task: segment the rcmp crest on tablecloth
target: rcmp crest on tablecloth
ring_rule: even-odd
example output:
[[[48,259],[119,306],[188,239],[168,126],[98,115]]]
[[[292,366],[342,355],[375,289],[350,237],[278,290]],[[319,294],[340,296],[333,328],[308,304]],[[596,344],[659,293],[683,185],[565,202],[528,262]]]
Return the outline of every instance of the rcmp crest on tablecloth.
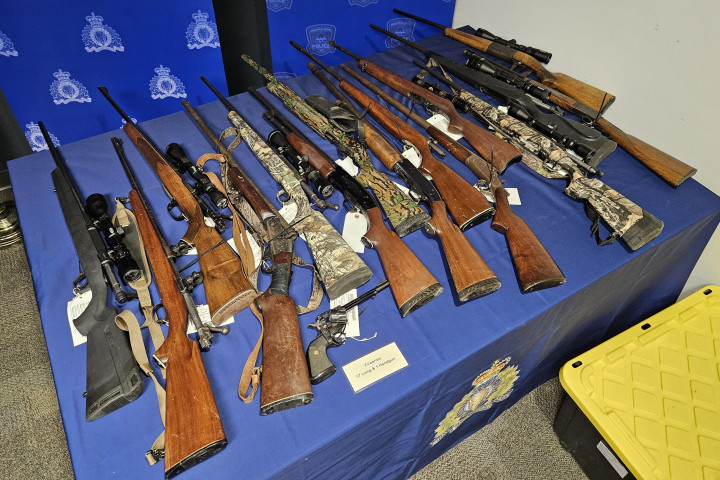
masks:
[[[363,7],[375,3],[379,0],[349,0],[349,4],[351,5],[355,5]]]
[[[52,75],[57,79],[50,84],[50,92],[53,98],[53,102],[57,105],[62,104],[67,104],[71,102],[79,102],[77,103],[91,102],[92,100],[85,86],[77,80],[70,78],[70,72],[63,71],[60,69]]]
[[[104,17],[98,16],[91,12],[89,16],[85,17],[89,24],[84,27],[82,33],[82,38],[87,52],[97,52],[105,50],[112,51],[124,51],[120,36],[114,29],[102,23]]]
[[[510,356],[502,360],[496,360],[491,367],[477,376],[473,382],[473,389],[458,402],[439,424],[435,431],[435,436],[430,443],[431,446],[436,444],[443,438],[455,430],[474,413],[490,409],[492,405],[506,399],[512,392],[512,388],[519,375],[519,370],[515,365],[504,368],[510,362]]]
[[[406,18],[396,18],[388,21],[386,25],[386,30],[398,36],[410,41],[414,41],[413,33],[415,24],[414,20]],[[385,42],[387,48],[393,48],[402,45],[398,40],[388,37]]]
[[[275,12],[277,12],[283,9],[290,9],[292,5],[292,0],[266,0],[266,4],[267,8]]]
[[[11,56],[18,56],[18,52],[14,47],[13,43],[10,38],[1,31],[0,32],[0,55],[8,57]]]
[[[186,32],[187,45],[189,49],[198,49],[206,47],[216,48],[220,46],[219,37],[216,23],[208,20],[209,14],[199,10],[191,15],[194,21],[188,25]]]
[[[151,80],[149,86],[151,93],[151,97],[154,99],[163,99],[168,97],[183,98],[187,96],[183,82],[178,77],[169,74],[170,69],[161,65],[155,69],[156,75]]]
[[[335,48],[329,45],[329,42],[334,40],[336,29],[335,25],[323,24],[316,25],[313,25],[306,28],[306,35],[308,40],[308,44],[306,48],[309,52],[319,56],[335,52]]]
[[[48,146],[43,136],[38,124],[32,122],[26,125],[25,136],[33,151],[38,152],[44,150],[48,150]],[[56,146],[60,146],[60,142],[54,134],[49,133],[52,143]]]

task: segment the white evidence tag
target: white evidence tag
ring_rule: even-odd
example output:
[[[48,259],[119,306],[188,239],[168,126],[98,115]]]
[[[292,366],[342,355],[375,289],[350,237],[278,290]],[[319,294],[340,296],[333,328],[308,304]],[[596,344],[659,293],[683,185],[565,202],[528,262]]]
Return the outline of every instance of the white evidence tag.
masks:
[[[359,169],[352,159],[346,156],[345,158],[339,160],[335,160],[335,163],[339,165],[350,175],[354,177],[358,175]]]
[[[248,240],[251,250],[253,254],[255,264],[255,268],[257,268],[262,260],[262,251],[260,247],[257,243],[252,235],[247,235]],[[236,245],[233,238],[230,238],[227,243],[236,253],[239,253]]]
[[[200,319],[203,324],[207,324],[213,326],[210,315],[209,308],[206,304],[201,304],[196,306]],[[197,332],[197,330],[192,322],[188,322],[187,327],[187,335],[192,334]],[[228,325],[234,323],[234,317],[231,316],[220,324],[220,326]]]
[[[416,149],[414,148],[406,148],[402,153],[403,157],[408,160],[417,168],[419,168],[421,164],[421,158]]]
[[[297,204],[293,202],[283,204],[283,207],[278,211],[285,221],[289,224],[296,218],[298,210]],[[304,241],[307,241],[303,233],[298,236]]]
[[[343,226],[342,236],[351,248],[357,253],[363,253],[365,247],[361,239],[363,235],[367,232],[368,227],[366,218],[363,214],[356,210],[353,210],[346,213]]]
[[[439,129],[444,133],[449,136],[456,141],[463,137],[462,135],[456,134],[448,131],[449,121],[447,118],[440,114],[436,114],[427,119],[428,123],[429,123]]]
[[[346,337],[357,337],[360,335],[359,318],[358,306],[355,306],[346,312],[346,322],[345,333]],[[353,289],[335,299],[330,299],[330,307],[333,308],[343,305],[357,298],[357,289]]]
[[[73,346],[76,347],[86,342],[87,340],[86,336],[82,335],[76,328],[73,321],[78,318],[91,302],[92,297],[92,293],[90,289],[87,290],[71,299],[67,304],[67,315],[69,322],[73,342]]]
[[[508,194],[508,200],[510,205],[521,205],[521,202],[518,188],[514,187],[508,187],[510,188],[505,188],[505,190]]]

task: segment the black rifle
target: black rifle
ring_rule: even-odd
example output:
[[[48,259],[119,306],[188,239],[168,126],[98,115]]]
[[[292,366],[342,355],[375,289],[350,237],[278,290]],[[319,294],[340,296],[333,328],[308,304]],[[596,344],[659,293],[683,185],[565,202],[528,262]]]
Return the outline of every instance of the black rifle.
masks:
[[[519,119],[578,155],[584,162],[593,166],[597,166],[601,160],[614,151],[617,144],[604,136],[596,130],[580,123],[571,121],[551,113],[544,112],[521,90],[503,81],[463,65],[394,34],[371,23],[370,27],[387,35],[423,53],[428,59],[432,59],[450,74],[455,76],[475,88],[493,96],[507,105],[509,114]]]
[[[127,301],[131,295],[122,291],[112,267],[112,260],[95,224],[81,202],[69,171],[42,122],[38,123],[57,168],[51,174],[55,189],[82,268],[81,277],[75,281],[76,289],[84,277],[85,283],[81,288],[89,288],[92,294],[90,304],[73,322],[78,331],[87,337],[86,380],[86,420],[92,421],[116,410],[139,397],[143,390],[144,385],[138,365],[133,356],[127,334],[115,325],[116,309],[108,306],[108,284],[112,285],[119,303]]]
[[[551,59],[552,53],[530,46],[525,46],[517,43],[516,39],[506,40],[497,36],[482,28],[477,28],[475,34],[477,36],[493,42],[497,44],[504,45],[525,53],[535,58],[539,61],[547,64]]]
[[[327,355],[327,348],[340,346],[346,342],[345,330],[347,325],[347,314],[350,309],[374,297],[391,284],[386,280],[382,280],[377,286],[345,304],[338,306],[318,315],[315,322],[308,325],[308,327],[316,328],[320,334],[310,342],[306,352],[310,375],[311,384],[317,384],[328,378],[335,373],[336,368]]]

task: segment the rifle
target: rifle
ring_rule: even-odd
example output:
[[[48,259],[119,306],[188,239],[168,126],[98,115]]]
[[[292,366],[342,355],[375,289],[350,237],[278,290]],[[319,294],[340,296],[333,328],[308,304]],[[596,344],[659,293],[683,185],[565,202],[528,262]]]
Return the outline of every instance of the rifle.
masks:
[[[493,211],[486,198],[443,162],[438,161],[432,154],[428,142],[421,134],[376,102],[366,98],[361,102],[363,108],[367,110],[383,127],[387,131],[405,144],[409,143],[417,150],[421,157],[420,171],[432,177],[433,181],[460,230],[464,230],[478,224],[491,216]],[[297,43],[291,40],[293,46],[335,77],[340,83],[340,87],[353,97],[357,102],[358,100],[348,89],[354,89],[354,87],[332,72],[314,56]],[[379,158],[379,154],[373,147],[371,140],[381,137],[371,125],[365,122],[365,132],[369,146]],[[360,113],[351,106],[349,101],[343,97],[337,89],[326,84],[335,94],[339,100],[345,100],[345,104],[357,118],[361,118]],[[378,149],[386,152],[393,149],[382,139],[383,146]],[[324,77],[316,70],[308,66],[322,82]],[[397,162],[390,166],[383,161],[389,169],[395,169]],[[407,166],[402,168],[407,171]]]
[[[197,247],[200,266],[202,272],[206,298],[213,324],[218,325],[223,321],[247,307],[257,294],[247,278],[240,260],[230,247],[216,231],[205,224],[201,208],[178,174],[174,171],[162,154],[139,129],[111,97],[105,87],[98,87],[101,93],[126,122],[122,128],[154,170],[169,193],[178,203],[180,209],[188,220],[188,229],[181,240],[181,244],[193,244]]]
[[[448,130],[453,133],[463,135],[468,142],[481,156],[487,160],[492,156],[498,170],[502,172],[510,162],[520,158],[521,154],[520,150],[506,142],[459,114],[451,102],[376,64],[366,60],[333,42],[329,42],[332,46],[356,59],[361,70],[414,101],[419,103],[429,110],[435,112],[440,111],[449,121]]]
[[[188,308],[184,296],[186,288],[173,260],[174,255],[162,233],[124,155],[118,156],[131,185],[131,189],[128,196],[137,220],[138,229],[143,240],[168,322],[168,333],[165,340],[152,357],[166,369],[165,449],[165,477],[170,478],[188,469],[224,449],[228,443],[198,345],[187,337]]]
[[[382,214],[374,198],[357,181],[341,168],[335,168],[334,162],[321,150],[315,146],[277,110],[273,108],[256,90],[250,88],[250,92],[268,109],[262,116],[276,128],[284,133],[289,143],[302,155],[306,155],[311,165],[316,169],[358,210],[364,214],[369,228],[362,238],[364,245],[377,251],[397,305],[403,317],[432,300],[442,292],[442,287],[422,263],[394,232],[388,229],[383,220]]]
[[[536,130],[576,153],[587,165],[597,166],[601,160],[614,151],[617,143],[608,139],[596,130],[586,125],[566,119],[560,116],[541,111],[524,91],[486,74],[455,62],[450,59],[370,23],[371,27],[424,54],[428,60],[433,61],[446,71],[477,89],[482,91],[496,98],[507,105],[509,114],[523,121]]]
[[[491,227],[505,236],[521,289],[525,293],[556,286],[566,283],[564,276],[544,246],[525,222],[511,210],[507,198],[507,194],[496,172],[489,164],[435,127],[409,108],[379,88],[365,77],[342,64],[343,70],[394,107],[420,125],[452,155],[467,166],[489,189],[495,200],[495,213]]]
[[[86,421],[92,421],[116,410],[139,397],[144,387],[139,367],[133,356],[127,334],[115,325],[116,309],[108,306],[108,284],[117,287],[115,298],[123,303],[129,300],[129,295],[120,289],[118,280],[112,268],[112,260],[98,230],[83,205],[69,171],[42,122],[37,122],[57,167],[51,175],[64,217],[72,238],[82,269],[82,275],[75,283],[78,289],[78,283],[84,276],[86,288],[90,289],[92,296],[89,306],[73,322],[78,331],[87,337],[86,370]]]
[[[543,85],[550,86],[564,92],[579,101],[602,113],[614,102],[615,96],[562,73],[553,73],[547,70],[538,60],[527,54],[516,50],[509,46],[501,44],[454,29],[446,27],[437,23],[397,9],[393,9],[394,12],[439,29],[443,31],[445,35],[458,41],[505,61],[512,63],[520,63],[530,68],[540,80]]]
[[[260,162],[280,185],[298,208],[297,213],[293,221],[294,227],[298,232],[304,234],[321,280],[330,299],[334,299],[349,291],[367,282],[373,273],[322,214],[312,209],[305,194],[309,189],[302,188],[302,183],[278,154],[274,152],[246,120],[239,115],[231,103],[206,80],[202,79],[228,110],[228,120],[238,131]],[[227,158],[231,165],[239,166],[229,153]],[[211,139],[221,153],[225,147]],[[323,177],[323,183],[329,185],[326,181]]]
[[[546,87],[534,80],[523,76],[512,70],[466,48],[463,53],[468,57],[467,66],[484,72],[522,89],[530,95],[543,101],[550,101],[564,110],[576,115],[584,122],[592,125],[604,132],[613,140],[644,165],[672,186],[676,187],[695,174],[697,170],[691,166],[631,135],[626,133],[603,117],[596,111],[562,92]]]
[[[547,64],[551,59],[552,55],[551,53],[534,47],[521,45],[514,39],[506,40],[493,34],[487,30],[482,28],[477,28],[474,35],[498,44],[506,46],[527,54],[533,57],[539,61]]]
[[[345,304],[338,306],[318,315],[315,322],[307,326],[318,330],[318,336],[311,341],[306,351],[306,355],[309,368],[310,380],[311,384],[317,384],[325,380],[335,373],[336,368],[327,355],[327,348],[340,346],[346,342],[345,330],[348,318],[347,314],[350,309],[368,300],[372,299],[380,292],[389,286],[388,280],[382,280],[377,286]]]
[[[397,234],[402,237],[420,228],[428,219],[428,214],[403,192],[384,174],[375,169],[363,145],[349,134],[331,123],[314,108],[309,105],[295,92],[288,86],[281,82],[247,55],[242,55],[243,59],[260,73],[268,82],[267,89],[281,100],[284,105],[317,133],[335,145],[341,155],[348,155],[356,162],[360,169],[360,174],[356,177],[363,187],[372,189],[379,202]]]

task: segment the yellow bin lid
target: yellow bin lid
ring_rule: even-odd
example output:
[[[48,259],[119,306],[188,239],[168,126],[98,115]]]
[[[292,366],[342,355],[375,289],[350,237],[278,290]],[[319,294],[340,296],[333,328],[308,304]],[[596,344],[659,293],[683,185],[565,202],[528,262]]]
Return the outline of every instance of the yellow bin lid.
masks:
[[[708,286],[613,338],[569,361],[560,371],[560,381],[564,388],[634,475],[641,479],[707,479],[720,480],[720,287]]]

